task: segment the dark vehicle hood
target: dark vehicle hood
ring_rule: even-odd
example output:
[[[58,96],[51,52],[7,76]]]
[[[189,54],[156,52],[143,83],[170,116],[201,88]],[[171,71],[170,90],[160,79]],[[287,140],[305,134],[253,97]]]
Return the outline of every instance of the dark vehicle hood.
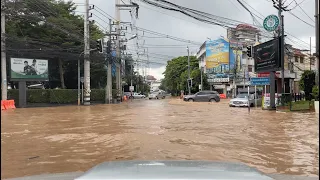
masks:
[[[68,173],[56,174],[42,175],[10,179],[11,180],[77,180],[90,180],[119,179],[126,180],[135,179],[154,179],[161,180],[168,179],[191,180],[195,179],[226,180],[273,180],[271,179],[280,180],[314,180],[319,178],[317,177],[287,176],[288,175],[265,175],[256,169],[241,163],[214,162],[208,161],[117,161],[115,162],[106,162],[96,166],[84,173]]]

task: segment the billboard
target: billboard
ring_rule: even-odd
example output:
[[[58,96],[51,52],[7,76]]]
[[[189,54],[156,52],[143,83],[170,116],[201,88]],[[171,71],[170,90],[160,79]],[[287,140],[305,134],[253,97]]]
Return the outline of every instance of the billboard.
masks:
[[[35,59],[15,58],[11,58],[10,61],[10,77],[11,81],[18,81],[35,80],[39,81],[40,80],[48,80],[48,60],[39,59]]]
[[[279,39],[274,39],[255,46],[254,45],[253,49],[255,65],[255,72],[263,72],[278,71],[281,66],[281,65],[278,47],[279,45]]]
[[[235,66],[235,54],[229,53],[230,51],[230,46],[228,41],[222,38],[218,38],[220,39],[214,40],[206,41],[206,71],[210,78],[215,79],[217,80],[213,81],[213,79],[211,82],[219,81],[219,77],[225,80],[225,78],[229,78],[230,69],[233,69]]]

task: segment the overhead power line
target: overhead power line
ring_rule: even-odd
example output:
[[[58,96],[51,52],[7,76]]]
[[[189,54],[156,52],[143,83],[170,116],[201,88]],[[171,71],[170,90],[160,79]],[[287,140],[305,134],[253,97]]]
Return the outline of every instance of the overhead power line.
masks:
[[[301,4],[298,4],[296,0],[293,0],[296,4],[303,12],[311,21],[315,22],[314,19],[311,18],[304,10],[300,5]]]

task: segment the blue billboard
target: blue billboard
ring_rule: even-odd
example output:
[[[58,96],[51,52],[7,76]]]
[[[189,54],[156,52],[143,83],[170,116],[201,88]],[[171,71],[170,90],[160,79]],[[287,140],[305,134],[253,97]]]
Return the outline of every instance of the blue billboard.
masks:
[[[237,51],[239,52],[234,51],[230,48],[230,44],[228,40],[225,40],[224,38],[220,38],[216,40],[214,40],[206,41],[206,69],[208,74],[210,74],[210,77],[219,78],[223,78],[230,77],[230,74],[233,74],[233,71],[236,66],[235,65],[235,59],[238,58],[237,62],[241,63],[242,52]]]

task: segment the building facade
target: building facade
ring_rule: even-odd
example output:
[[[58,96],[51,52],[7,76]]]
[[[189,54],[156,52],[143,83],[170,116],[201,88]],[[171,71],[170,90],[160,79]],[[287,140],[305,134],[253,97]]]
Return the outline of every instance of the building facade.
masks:
[[[229,38],[220,38],[217,40],[204,42],[199,49],[196,55],[199,61],[199,67],[207,75],[211,90],[215,90],[221,93],[229,95],[238,92],[239,89],[246,88],[250,85],[249,77],[269,77],[270,73],[266,72],[255,73],[255,68],[254,59],[247,56],[247,46],[253,46],[259,44],[260,38],[260,34],[257,29],[247,25],[239,25],[235,28],[229,28],[227,33]],[[285,93],[300,93],[299,85],[299,81],[304,70],[316,70],[314,57],[310,56],[310,52],[306,52],[302,50],[295,48],[288,44],[286,44],[284,62],[284,89]],[[275,77],[276,93],[282,93],[282,76],[281,71],[277,71]],[[266,92],[269,92],[269,87],[265,86]],[[227,44],[229,46],[226,51],[225,47]]]
[[[248,78],[255,76],[254,69],[254,62],[252,58],[248,58],[246,53],[248,45],[252,45],[256,44],[260,37],[259,30],[248,25],[244,24],[240,24],[235,28],[229,28],[227,31],[227,38],[220,37],[219,39],[212,41],[206,41],[202,44],[197,53],[197,57],[199,61],[199,66],[208,77],[208,82],[211,88],[221,93],[229,95],[233,92],[240,88],[246,88],[249,84]]]

